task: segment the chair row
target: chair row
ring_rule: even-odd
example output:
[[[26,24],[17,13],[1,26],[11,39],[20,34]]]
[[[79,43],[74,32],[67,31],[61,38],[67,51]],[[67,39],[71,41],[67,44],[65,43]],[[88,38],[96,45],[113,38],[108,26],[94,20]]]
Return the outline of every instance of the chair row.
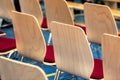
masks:
[[[69,7],[66,1],[64,0],[52,0],[54,3],[49,2],[48,0],[44,0],[45,9],[46,13],[47,24],[46,26],[48,27],[49,31],[51,31],[50,26],[51,21],[55,21],[64,23],[72,25],[75,25],[83,29],[86,34],[87,34],[89,41],[94,42],[100,44],[101,44],[101,34],[105,33],[104,32],[116,35],[118,35],[118,30],[116,25],[115,20],[112,14],[111,10],[108,6],[95,4],[89,3],[85,3],[84,6],[84,11],[85,25],[82,25],[84,24],[74,22],[74,19]],[[38,20],[40,25],[42,21],[42,19],[40,18],[42,10],[40,9],[40,5],[39,5],[37,0],[31,0],[33,1],[25,0],[27,1],[20,0],[21,10],[22,12],[34,15]],[[34,10],[33,8],[32,6],[34,6]],[[48,44],[50,41],[49,39]]]
[[[58,70],[57,71],[55,78],[55,80],[58,80],[59,78],[60,71],[62,71],[70,73],[74,75],[82,77],[86,79],[103,79],[103,76],[105,80],[116,80],[120,79],[119,74],[119,56],[120,38],[117,36],[105,33],[103,34],[102,39],[102,49],[103,61],[98,59],[94,59],[89,44],[88,40],[84,32],[81,28],[77,28],[76,26],[71,25],[53,21],[50,26],[51,26],[51,33],[52,33],[55,58],[56,66]],[[47,77],[43,70],[38,67],[28,64],[12,60],[8,59],[9,58],[0,57],[0,65],[1,79],[4,80],[22,80],[34,79],[41,80],[47,80]],[[31,21],[32,19],[33,23],[31,24],[36,24],[37,22],[36,18],[33,16],[26,15],[27,16],[32,18],[28,20]],[[31,30],[29,33],[33,31],[37,31],[37,29],[36,27],[40,27],[36,25],[34,25],[35,28]],[[28,49],[20,50],[19,50],[18,48],[18,52],[26,51],[27,53]],[[20,12],[19,16],[24,17],[22,16],[26,14],[21,14]],[[23,27],[29,29],[32,27],[28,26],[30,27]],[[35,36],[34,38],[37,42],[38,40],[37,41]],[[19,13],[15,13],[14,16],[17,14]],[[26,36],[26,40],[28,37],[29,36]],[[32,48],[34,49],[35,47],[33,46]],[[21,38],[19,37],[19,39],[23,39]],[[32,37],[31,40],[33,40]],[[17,41],[19,40],[17,39],[16,39]],[[36,44],[35,41],[34,44]],[[14,20],[13,23],[14,25]],[[27,54],[22,54],[25,55]],[[15,71],[14,73],[12,72]],[[114,45],[114,49],[113,47]]]
[[[87,35],[89,41],[101,44],[101,36],[104,32],[106,33],[115,34],[113,35],[118,35],[118,32],[116,24],[113,16],[112,15],[110,8],[106,6],[102,5],[94,4],[90,3],[86,3],[84,4],[85,12],[84,10],[85,19],[85,23],[86,27],[80,25],[84,30]],[[40,8],[39,1],[37,0],[30,0],[32,1],[27,0],[23,1],[25,0],[20,0],[21,11],[25,13],[27,13],[33,15],[37,18],[40,28],[41,28],[42,21],[45,24],[44,26],[45,29],[45,26],[46,25],[46,27],[49,27],[48,28],[50,32],[50,28],[49,26],[51,21],[55,21],[64,23],[72,25],[74,25],[74,21],[73,20],[72,15],[69,8],[68,7],[67,2],[64,0],[58,0],[60,1],[54,0],[54,3],[51,4],[49,1],[44,0],[46,12],[47,22],[46,22],[46,18],[43,18],[41,7]],[[8,10],[6,9],[10,10],[8,11],[11,15],[11,9],[7,9],[9,8],[5,9],[1,9],[4,10]],[[15,42],[16,41],[10,42],[14,44],[14,48],[16,47]],[[48,43],[50,43],[51,38],[50,37]],[[5,42],[4,41],[3,39],[1,43]],[[46,24],[47,23],[48,21],[48,26]],[[2,12],[6,13],[5,11]],[[10,41],[8,40],[7,40],[8,42]],[[93,16],[90,15],[95,15]],[[10,48],[11,50],[11,45]],[[32,7],[33,6],[35,7]]]
[[[91,73],[93,68],[94,60],[92,57],[90,47],[88,46],[88,42],[86,37],[85,36],[85,35],[81,29],[82,28],[75,28],[76,31],[73,31],[75,26],[72,25],[74,24],[67,25],[68,23],[65,25],[60,24],[55,22],[56,23],[51,24],[51,22],[49,23],[51,32],[52,32],[53,38],[53,44],[55,47],[55,56],[58,55],[56,56],[54,61],[54,56],[52,48],[54,48],[51,46],[46,48],[46,46],[41,29],[38,21],[34,16],[23,13],[15,12],[11,12],[13,23],[16,39],[16,43],[18,52],[24,56],[37,60],[43,63],[46,62],[45,59],[46,61],[45,57],[47,48],[50,48],[50,51],[47,52],[49,52],[47,58],[50,58],[51,61],[52,58],[52,62],[51,63],[55,61],[58,68],[59,69],[64,71],[64,70],[64,69],[68,69],[68,70],[65,70],[67,72],[70,72],[69,71],[69,69],[72,70],[70,73],[72,73],[77,75],[81,74],[79,75],[86,78],[90,78],[90,72]],[[73,53],[69,56],[71,57],[71,56],[73,57],[74,54],[72,54],[75,52],[77,56],[79,51],[80,51],[78,58],[70,58],[72,61],[77,60],[77,61],[72,63],[70,61],[70,65],[71,64],[79,65],[77,66],[80,67],[79,64],[82,64],[78,62],[79,61],[83,62],[86,57],[87,56],[91,56],[86,58],[89,60],[86,63],[90,63],[91,64],[88,69],[88,64],[86,67],[84,62],[84,65],[82,62],[83,67],[78,69],[81,71],[84,66],[84,70],[88,70],[87,73],[85,72],[84,71],[82,75],[81,72],[80,72],[75,73],[77,68],[75,67],[71,67],[74,68],[75,68],[75,70],[67,67],[63,68],[63,69],[60,67],[63,65],[58,64],[59,62],[62,63],[67,62],[68,64],[68,57],[67,59],[66,57],[67,61],[62,61],[61,59],[57,61],[58,57],[60,57],[60,54],[57,53],[60,51],[60,53],[65,53],[62,51],[66,51],[66,53]],[[58,37],[60,34],[64,34],[58,39],[60,40],[59,42],[54,36]],[[92,75],[91,77],[96,78],[96,72],[93,73],[94,77]],[[102,64],[100,60],[95,59],[95,62],[100,62],[102,66]],[[111,19],[107,14],[107,20]],[[86,56],[83,56],[83,54],[80,54],[81,53],[85,53]],[[59,27],[60,26],[64,29],[59,29]],[[103,72],[101,72],[100,76],[103,76],[102,73]],[[53,26],[58,26],[57,29]],[[118,31],[117,30],[115,25],[115,31]],[[82,40],[78,40],[82,38],[84,40],[80,41]],[[54,34],[54,30],[58,32],[57,33],[55,32]],[[94,69],[98,70],[99,67]],[[68,44],[67,46],[63,46],[66,44]],[[69,29],[71,32],[71,33],[68,31]],[[101,71],[102,68],[101,66],[100,72]],[[62,27],[66,27],[66,28],[65,29]],[[114,34],[117,35],[117,32]],[[59,31],[61,32],[63,33],[59,33]],[[99,71],[97,71],[97,75],[98,73]],[[86,4],[90,5],[89,3]],[[108,31],[109,29],[105,30]],[[71,65],[68,67],[72,66],[73,65]],[[105,15],[103,14],[102,14],[103,16]],[[106,32],[101,33],[102,34]],[[49,59],[47,60],[48,62],[49,60]],[[53,29],[51,28],[54,27]],[[112,31],[114,32],[113,29]],[[61,40],[62,42],[60,43]],[[74,43],[76,44],[71,44]],[[62,45],[60,46],[57,45]],[[58,48],[56,47],[57,46],[58,46]],[[73,51],[68,51],[71,50]],[[55,21],[57,21],[56,19]],[[60,22],[59,20],[58,22]],[[67,27],[65,26],[69,26]],[[70,26],[70,30],[69,28]],[[107,31],[106,33],[108,33]],[[101,40],[100,38],[99,40]],[[52,49],[52,53],[51,51]],[[81,51],[79,50],[83,50]],[[67,31],[64,31],[65,30]],[[66,32],[68,33],[65,33]],[[68,37],[69,36],[71,37]],[[64,37],[66,38],[63,38]],[[67,38],[69,39],[66,39]],[[64,50],[61,50],[62,49]],[[82,56],[82,59],[81,57]],[[57,77],[56,78],[57,80]]]
[[[87,34],[89,41],[98,43],[100,44],[101,37],[100,35],[104,32],[113,34],[117,35],[118,33],[114,18],[113,17],[111,11],[109,7],[104,5],[92,4],[88,3],[84,4],[84,8],[85,22],[85,26],[81,24],[77,25],[79,24],[74,23],[73,17],[69,7],[68,6],[67,2],[65,0],[61,0],[57,1],[58,0],[53,0],[54,3],[51,4],[49,1],[44,0],[46,13],[47,21],[46,18],[43,18],[43,14],[39,3],[39,0],[35,0],[29,1],[30,0],[23,1],[25,0],[19,0],[21,9],[22,12],[30,14],[35,16],[39,22],[39,25],[44,28],[48,28],[50,32],[50,28],[49,25],[51,21],[56,21],[68,24],[75,25],[76,25],[82,28]],[[14,9],[11,9],[7,8],[10,15],[10,11]],[[50,43],[50,40],[47,42]],[[90,15],[95,15],[93,16]],[[4,12],[5,14],[5,11]]]

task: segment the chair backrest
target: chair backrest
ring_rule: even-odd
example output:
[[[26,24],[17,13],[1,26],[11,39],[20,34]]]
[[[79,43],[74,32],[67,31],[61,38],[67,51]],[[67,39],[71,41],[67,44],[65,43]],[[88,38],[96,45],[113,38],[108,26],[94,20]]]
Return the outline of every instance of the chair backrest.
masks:
[[[74,25],[74,20],[72,16],[72,14],[67,4],[66,0],[52,0],[52,2],[51,4],[51,0],[44,0],[45,7],[47,19],[48,25],[50,29],[50,25],[51,21],[55,21],[64,23]]]
[[[14,10],[15,10],[14,4],[13,0],[0,0],[0,17],[4,18],[11,19],[11,11]]]
[[[103,33],[107,33],[115,35],[118,35],[118,33],[115,21],[110,9],[108,6],[96,4],[90,3],[85,3],[84,5],[84,9],[85,23],[87,30],[87,34],[89,41],[101,44],[101,38]]]
[[[30,14],[35,16],[37,19],[39,23],[40,26],[42,24],[43,16],[42,10],[40,4],[39,5],[39,0],[19,0],[21,9],[22,12]]]
[[[108,34],[104,34],[102,38],[102,48],[103,62],[103,66],[104,76],[104,80],[119,80],[120,78],[119,73],[120,75],[120,70],[119,72],[120,66],[120,57],[119,59],[120,53],[120,48],[119,50],[120,46],[120,37],[114,35]]]
[[[34,16],[27,14],[13,11],[12,14],[12,18],[13,22],[14,30],[16,41],[17,49],[20,55],[21,54],[25,56],[39,61],[43,61],[44,59],[44,57],[46,53],[46,44],[41,30],[39,26],[39,24],[37,20]]]
[[[19,62],[14,60],[10,60],[10,59],[4,57],[0,57],[0,65],[1,79],[4,80],[48,80],[46,75],[42,69],[41,68],[34,65],[29,64],[27,63]]]
[[[56,22],[52,22],[51,25],[51,31],[53,39],[53,43],[55,54],[54,52],[55,56],[55,59],[57,68],[59,69],[70,73],[73,74],[86,78],[88,78],[89,79],[93,69],[94,63],[92,54],[86,35],[85,36],[84,31],[80,28],[78,28],[72,25],[61,23]]]

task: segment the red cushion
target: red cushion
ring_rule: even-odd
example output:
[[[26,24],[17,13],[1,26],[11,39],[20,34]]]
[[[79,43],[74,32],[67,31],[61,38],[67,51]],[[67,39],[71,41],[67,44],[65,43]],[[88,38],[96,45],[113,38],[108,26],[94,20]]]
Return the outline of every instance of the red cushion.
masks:
[[[2,37],[0,37],[0,52],[5,52],[10,50],[16,48],[16,44],[15,39],[8,38]]]
[[[45,62],[54,63],[55,62],[54,53],[53,47],[54,46],[51,45],[47,46],[47,48],[46,55],[44,59]]]
[[[79,27],[82,28],[86,35],[86,27],[83,25],[74,24],[74,25]]]
[[[45,18],[43,18],[42,25],[41,24],[42,28],[48,28],[47,21],[47,19]]]
[[[0,30],[0,34],[3,34],[4,32]]]
[[[103,67],[102,60],[98,59],[94,59],[94,68],[90,78],[95,79],[102,79],[104,77],[103,74]]]

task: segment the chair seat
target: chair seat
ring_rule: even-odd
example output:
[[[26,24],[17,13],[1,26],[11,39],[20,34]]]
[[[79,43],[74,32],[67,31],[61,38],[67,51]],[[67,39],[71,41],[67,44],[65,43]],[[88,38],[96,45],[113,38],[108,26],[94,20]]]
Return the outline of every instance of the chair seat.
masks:
[[[47,48],[46,55],[44,59],[45,62],[54,63],[55,62],[54,53],[53,47],[54,46],[51,45],[47,46]]]
[[[103,74],[103,67],[102,60],[98,59],[94,59],[94,68],[90,78],[95,79],[102,79],[104,77]]]
[[[117,35],[120,36],[120,34]]]
[[[0,52],[5,52],[13,49],[16,48],[16,44],[15,39],[8,38],[2,37],[0,37]]]
[[[0,34],[3,34],[4,32],[0,30]]]
[[[47,19],[45,18],[43,18],[42,25],[41,24],[42,28],[48,28],[47,21]]]
[[[73,24],[76,26],[82,28],[85,33],[86,34],[87,34],[86,31],[86,27],[83,25]]]
[[[0,36],[2,36],[7,35],[2,31],[0,29]]]

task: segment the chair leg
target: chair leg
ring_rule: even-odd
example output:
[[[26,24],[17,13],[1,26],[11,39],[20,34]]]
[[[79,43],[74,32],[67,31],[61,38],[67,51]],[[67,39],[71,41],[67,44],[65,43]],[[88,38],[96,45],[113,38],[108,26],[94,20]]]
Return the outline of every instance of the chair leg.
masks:
[[[14,59],[18,60],[19,55],[17,51],[16,51],[13,56]]]
[[[2,25],[3,19],[1,17],[0,20],[0,28]]]
[[[17,51],[14,50],[10,52],[7,57],[10,58],[13,53]]]
[[[0,21],[0,27],[5,27],[12,26],[11,20],[10,19],[6,19],[4,18],[5,19],[1,18]]]
[[[72,75],[72,80],[77,80],[75,75]]]
[[[23,62],[24,57],[22,56],[20,61]]]
[[[56,74],[54,78],[54,80],[58,80],[59,78],[59,74],[60,76],[61,72],[59,69],[56,69]]]
[[[48,44],[49,46],[52,38],[52,34],[50,32],[48,40]]]

